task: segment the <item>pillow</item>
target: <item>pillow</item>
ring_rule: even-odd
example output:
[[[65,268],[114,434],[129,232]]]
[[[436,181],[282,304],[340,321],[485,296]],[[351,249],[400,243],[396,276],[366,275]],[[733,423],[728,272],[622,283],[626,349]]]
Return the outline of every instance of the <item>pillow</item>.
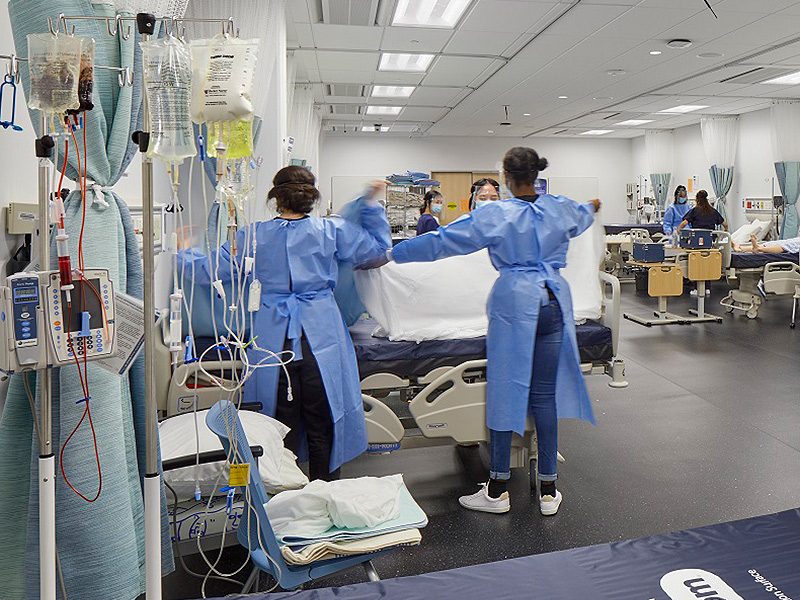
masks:
[[[298,489],[309,481],[296,465],[296,457],[283,447],[283,439],[290,429],[267,415],[250,411],[239,411],[239,416],[249,443],[263,447],[264,453],[257,461],[261,478],[268,493],[274,494],[286,489]],[[203,410],[196,413],[191,412],[166,419],[159,424],[162,460],[196,454],[196,430],[199,434],[200,452],[223,449],[219,439],[206,425],[205,417],[209,410]],[[204,496],[220,494],[219,488],[226,485],[228,480],[228,469],[224,461],[197,466],[191,466],[164,472],[164,479],[175,491],[180,501],[194,499],[196,470],[201,492]]]
[[[749,243],[751,235],[755,235],[759,241],[763,241],[769,233],[771,223],[767,221],[762,221],[755,219],[751,222],[743,225],[731,234],[732,241],[737,244],[744,244]]]

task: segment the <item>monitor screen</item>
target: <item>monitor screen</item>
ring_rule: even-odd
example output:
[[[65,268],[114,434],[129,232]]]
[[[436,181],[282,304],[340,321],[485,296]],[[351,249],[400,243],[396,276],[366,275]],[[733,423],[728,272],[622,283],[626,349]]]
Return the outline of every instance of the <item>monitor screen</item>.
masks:
[[[90,329],[103,328],[103,309],[100,299],[102,295],[101,283],[99,279],[90,280],[74,280],[74,288],[71,292],[71,309],[68,315],[66,310],[67,306],[65,291],[61,291],[61,298],[64,315],[64,323],[65,331],[68,327],[70,332],[76,332],[81,330],[81,313],[85,311],[90,313]]]
[[[34,301],[38,299],[38,288],[35,286],[31,286],[29,287],[22,287],[14,288],[14,293],[13,295],[15,303],[24,303]]]

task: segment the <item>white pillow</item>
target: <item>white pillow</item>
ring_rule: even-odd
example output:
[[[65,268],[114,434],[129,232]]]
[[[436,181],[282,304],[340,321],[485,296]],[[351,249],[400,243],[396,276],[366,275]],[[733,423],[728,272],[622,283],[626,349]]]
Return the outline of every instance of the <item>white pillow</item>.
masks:
[[[763,241],[769,233],[771,222],[755,219],[751,222],[743,225],[731,234],[732,241],[737,244],[744,244],[749,243],[751,235],[755,235],[759,241]]]
[[[290,429],[267,415],[250,411],[240,411],[239,416],[250,445],[262,446],[264,453],[257,461],[261,478],[268,493],[275,493],[287,489],[298,489],[309,481],[296,465],[296,457],[283,447],[283,439]],[[180,501],[194,499],[196,470],[201,492],[205,496],[220,493],[218,489],[228,483],[228,469],[224,461],[196,466],[191,466],[164,472],[164,479],[175,491]],[[194,455],[196,451],[195,413],[191,412],[166,419],[159,424],[162,460]],[[201,452],[223,449],[219,439],[207,426],[205,419],[208,410],[197,411],[196,420]]]
[[[756,234],[759,241],[765,240],[769,234],[771,229],[771,225],[772,225],[770,221],[763,221],[756,219],[752,222],[760,224],[760,231]]]

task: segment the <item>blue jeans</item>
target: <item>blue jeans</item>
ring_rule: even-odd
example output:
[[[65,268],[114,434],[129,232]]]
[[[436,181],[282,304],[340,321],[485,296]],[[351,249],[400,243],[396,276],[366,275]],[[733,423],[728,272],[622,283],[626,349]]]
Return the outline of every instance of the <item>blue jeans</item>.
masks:
[[[561,309],[556,300],[551,300],[548,304],[541,306],[536,334],[529,402],[529,414],[533,415],[536,427],[538,442],[538,480],[547,482],[557,480],[557,437],[556,378],[561,350],[563,334],[563,318]],[[512,432],[490,430],[490,478],[507,481],[510,477],[510,459]]]

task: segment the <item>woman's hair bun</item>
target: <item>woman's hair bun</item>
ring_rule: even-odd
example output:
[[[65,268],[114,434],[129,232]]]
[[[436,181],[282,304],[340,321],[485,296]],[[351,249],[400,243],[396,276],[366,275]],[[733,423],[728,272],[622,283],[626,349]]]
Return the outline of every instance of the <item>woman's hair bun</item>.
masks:
[[[278,211],[289,210],[296,213],[309,214],[320,197],[320,192],[315,186],[315,177],[307,168],[299,166],[289,166],[280,170],[273,179],[273,187],[268,193],[268,199],[276,199]]]
[[[520,184],[533,183],[538,176],[539,171],[546,169],[548,165],[548,161],[544,158],[539,156],[537,152],[531,148],[525,147],[514,147],[507,152],[503,161],[503,167],[506,173],[515,181]]]
[[[542,171],[546,169],[547,168],[549,163],[548,162],[546,158],[542,157],[540,157],[538,163],[538,171]]]

